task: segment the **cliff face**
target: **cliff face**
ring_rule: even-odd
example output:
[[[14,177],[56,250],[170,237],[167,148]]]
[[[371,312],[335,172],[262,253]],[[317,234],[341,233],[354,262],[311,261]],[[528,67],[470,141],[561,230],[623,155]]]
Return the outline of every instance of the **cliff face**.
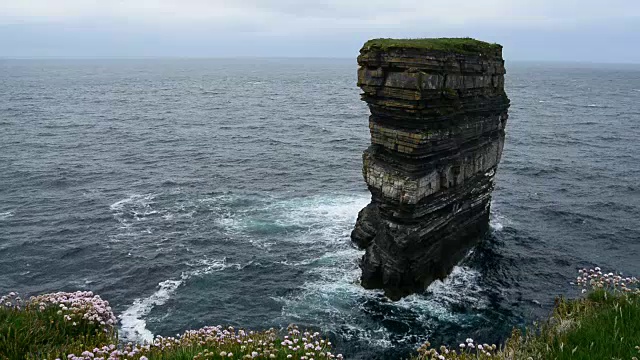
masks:
[[[380,288],[393,300],[424,289],[434,280],[446,277],[454,265],[462,259],[488,227],[490,202],[495,172],[502,154],[509,101],[504,91],[504,65],[501,46],[468,39],[444,39],[400,40],[380,39],[367,42],[359,54],[358,84],[363,91],[362,99],[368,103],[371,114],[369,122],[372,144],[363,154],[363,174],[372,196],[372,202],[360,212],[351,237],[358,246],[367,250],[361,262],[363,287]]]

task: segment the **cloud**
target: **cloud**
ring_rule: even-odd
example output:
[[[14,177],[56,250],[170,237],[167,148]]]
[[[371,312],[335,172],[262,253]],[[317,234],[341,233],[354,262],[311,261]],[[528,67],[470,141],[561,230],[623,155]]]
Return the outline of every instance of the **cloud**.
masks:
[[[180,26],[197,24],[221,27],[245,24],[259,27],[262,31],[289,32],[335,29],[364,29],[374,27],[424,27],[485,25],[515,27],[569,27],[603,19],[630,18],[640,16],[640,2],[625,0],[464,0],[325,0],[315,1],[293,0],[0,0],[0,23],[56,22],[96,20],[125,22],[130,24],[163,26],[167,25]]]
[[[0,56],[291,56],[354,56],[362,43],[371,37],[413,37],[470,36],[505,44],[505,56],[529,59],[594,59],[598,61],[639,61],[640,52],[630,48],[640,30],[640,1],[630,0],[337,0],[302,0],[0,0]]]

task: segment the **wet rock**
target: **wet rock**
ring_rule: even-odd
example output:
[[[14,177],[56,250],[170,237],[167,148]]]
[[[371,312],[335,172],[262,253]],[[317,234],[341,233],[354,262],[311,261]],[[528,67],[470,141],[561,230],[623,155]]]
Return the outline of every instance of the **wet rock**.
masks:
[[[425,289],[434,280],[446,277],[456,263],[460,261],[488,228],[490,202],[495,173],[502,154],[509,103],[504,90],[504,65],[501,46],[466,39],[463,47],[446,48],[439,40],[428,39],[423,43],[413,41],[386,47],[386,42],[369,41],[361,50],[359,58],[358,84],[363,91],[362,98],[369,105],[371,145],[363,154],[363,176],[372,194],[372,202],[361,211],[351,236],[354,243],[366,251],[361,262],[363,287],[384,289],[386,295],[393,300]]]

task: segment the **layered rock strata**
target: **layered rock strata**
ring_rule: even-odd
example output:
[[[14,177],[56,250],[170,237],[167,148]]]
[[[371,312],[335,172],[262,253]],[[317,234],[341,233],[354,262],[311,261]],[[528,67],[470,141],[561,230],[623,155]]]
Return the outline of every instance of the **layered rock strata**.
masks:
[[[368,104],[371,114],[369,120],[371,145],[363,154],[363,174],[372,196],[372,202],[361,211],[351,237],[358,246],[367,250],[361,261],[362,285],[366,288],[384,289],[386,295],[393,300],[424,289],[434,280],[446,277],[456,263],[460,261],[488,228],[490,202],[496,169],[502,154],[509,101],[504,90],[504,65],[501,46],[468,39],[438,39],[404,40],[379,39],[366,42],[359,55],[358,85],[363,90],[362,99]]]

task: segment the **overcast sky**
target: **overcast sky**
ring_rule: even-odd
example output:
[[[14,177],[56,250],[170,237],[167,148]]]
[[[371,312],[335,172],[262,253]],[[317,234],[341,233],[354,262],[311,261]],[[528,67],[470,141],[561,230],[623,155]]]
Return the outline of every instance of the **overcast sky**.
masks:
[[[134,57],[157,56],[200,57],[259,56],[278,57],[354,57],[365,40],[376,37],[421,37],[468,36],[505,45],[505,58],[513,60],[538,60],[604,62],[640,62],[640,0],[337,0],[0,0],[0,57]]]

